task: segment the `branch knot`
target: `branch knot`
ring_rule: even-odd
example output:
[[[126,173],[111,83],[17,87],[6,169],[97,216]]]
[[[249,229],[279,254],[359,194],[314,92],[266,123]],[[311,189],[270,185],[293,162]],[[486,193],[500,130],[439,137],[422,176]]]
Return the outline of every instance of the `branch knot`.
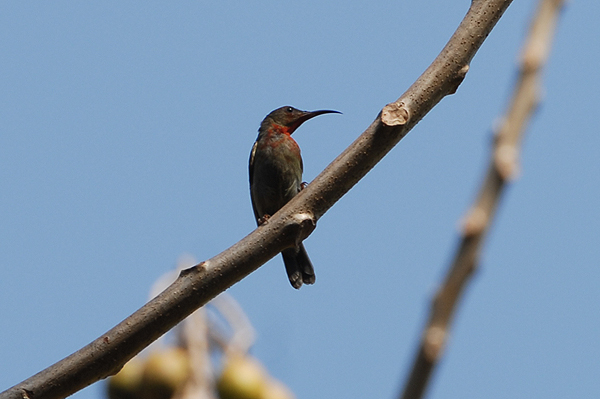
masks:
[[[313,232],[316,227],[316,221],[312,213],[307,212],[303,212],[294,214],[292,218],[293,222],[293,226],[298,229],[293,233],[296,237],[296,245],[305,239]]]
[[[404,103],[405,102],[394,102],[385,106],[382,111],[381,116],[381,120],[383,124],[390,127],[395,126],[400,126],[404,125],[408,122],[410,118],[410,114]]]

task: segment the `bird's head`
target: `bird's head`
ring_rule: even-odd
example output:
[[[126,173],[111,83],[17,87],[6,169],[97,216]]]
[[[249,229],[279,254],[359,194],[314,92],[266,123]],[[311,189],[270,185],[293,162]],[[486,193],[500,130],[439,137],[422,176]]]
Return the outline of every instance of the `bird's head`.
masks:
[[[261,130],[265,130],[275,125],[287,128],[287,131],[291,134],[304,122],[316,116],[328,113],[341,113],[338,111],[330,110],[302,111],[290,106],[283,106],[273,111],[267,115],[261,124]]]

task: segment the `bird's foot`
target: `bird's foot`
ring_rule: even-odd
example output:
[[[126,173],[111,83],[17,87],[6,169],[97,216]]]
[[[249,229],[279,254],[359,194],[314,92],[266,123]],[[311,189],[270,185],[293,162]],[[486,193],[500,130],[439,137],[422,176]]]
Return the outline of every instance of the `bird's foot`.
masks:
[[[258,225],[260,226],[266,224],[270,217],[270,215],[266,214],[264,215],[258,219]]]

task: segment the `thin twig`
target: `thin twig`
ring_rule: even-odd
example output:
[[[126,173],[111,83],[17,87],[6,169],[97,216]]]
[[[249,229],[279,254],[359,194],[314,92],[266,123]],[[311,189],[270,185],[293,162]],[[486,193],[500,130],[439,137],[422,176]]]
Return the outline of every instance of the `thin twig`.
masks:
[[[190,366],[190,375],[183,387],[175,393],[172,399],[215,399],[214,389],[213,372],[210,356],[209,340],[208,338],[209,332],[206,314],[206,308],[201,308],[195,312],[182,323],[181,328],[181,340],[184,345],[189,358]]]
[[[520,65],[520,72],[508,111],[497,132],[486,176],[475,203],[469,211],[463,223],[462,239],[444,282],[434,297],[428,323],[425,327],[421,338],[421,342],[410,374],[401,397],[405,399],[414,399],[422,397],[433,370],[441,356],[447,339],[449,327],[458,302],[478,263],[482,242],[492,222],[495,211],[506,184],[518,172],[518,155],[521,140],[527,124],[537,106],[540,89],[541,69],[547,59],[556,23],[563,0],[541,0],[523,49]]]
[[[51,399],[65,397],[100,379],[116,373],[125,362],[190,314],[220,293],[246,276],[286,248],[305,238],[314,230],[317,220],[363,177],[444,97],[455,92],[468,70],[469,63],[512,0],[474,0],[464,19],[438,57],[400,99],[386,106],[367,130],[339,156],[310,184],[263,225],[222,253],[183,272],[171,286],[118,325],[82,349],[28,379],[0,394],[0,399],[15,399],[19,398]]]

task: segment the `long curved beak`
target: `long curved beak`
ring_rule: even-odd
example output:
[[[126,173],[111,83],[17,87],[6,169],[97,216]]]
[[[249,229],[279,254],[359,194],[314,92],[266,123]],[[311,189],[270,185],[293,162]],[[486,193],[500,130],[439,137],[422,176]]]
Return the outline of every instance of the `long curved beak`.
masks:
[[[320,115],[330,113],[334,113],[341,114],[341,112],[333,110],[318,110],[314,111],[304,111],[302,116],[296,120],[296,122],[290,128],[291,132],[295,131],[301,124],[310,119]]]

